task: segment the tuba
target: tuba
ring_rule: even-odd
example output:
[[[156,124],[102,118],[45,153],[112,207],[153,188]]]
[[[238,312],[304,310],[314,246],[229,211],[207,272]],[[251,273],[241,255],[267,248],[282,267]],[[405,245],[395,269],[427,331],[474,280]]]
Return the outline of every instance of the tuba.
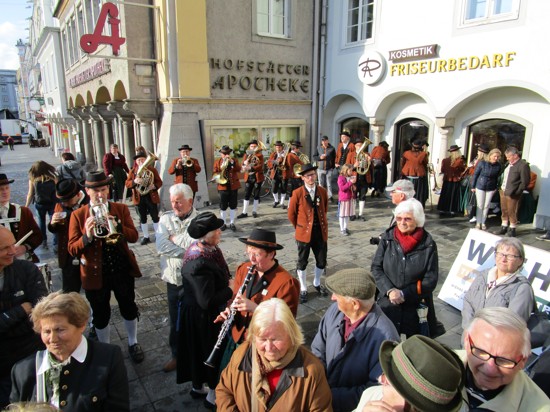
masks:
[[[293,171],[295,175],[300,175],[302,170],[302,165],[303,164],[309,164],[310,162],[310,160],[308,156],[303,153],[300,152],[298,155],[299,158],[302,163],[302,164],[295,164],[293,168]]]
[[[108,205],[104,199],[100,199],[100,203],[96,205],[90,205],[90,213],[94,220],[94,237],[99,238],[105,238],[107,244],[116,244],[120,238],[121,234],[117,232],[115,225],[109,217]]]
[[[371,163],[371,161],[367,153],[368,146],[372,143],[366,136],[365,139],[357,154],[357,160],[359,163],[358,167],[356,168],[356,172],[361,175],[365,175],[369,170]]]
[[[151,165],[159,158],[149,151],[146,159],[138,169],[136,173],[136,177],[143,179],[141,183],[136,185],[135,188],[140,195],[145,195],[149,193],[151,189],[150,188],[154,181],[154,173],[147,169]]]

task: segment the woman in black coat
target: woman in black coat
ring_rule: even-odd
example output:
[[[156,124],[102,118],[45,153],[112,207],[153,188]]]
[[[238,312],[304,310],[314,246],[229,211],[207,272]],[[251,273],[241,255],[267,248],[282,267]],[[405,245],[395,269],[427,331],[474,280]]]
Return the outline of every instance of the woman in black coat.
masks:
[[[222,253],[218,246],[221,236],[221,229],[225,221],[217,218],[212,212],[205,212],[200,214],[192,220],[188,228],[188,234],[193,238],[198,240],[191,244],[184,255],[182,271],[182,291],[179,302],[177,368],[177,383],[192,381],[192,388],[190,395],[194,398],[205,397],[209,391],[203,386],[206,382],[211,392],[209,401],[213,404],[214,392],[218,378],[218,370],[207,366],[203,363],[208,357],[216,342],[221,325],[213,321],[226,306],[227,302],[232,296],[232,290],[229,286],[230,272]]]
[[[422,206],[416,199],[409,199],[399,204],[394,211],[397,223],[382,234],[379,245],[372,262],[371,270],[376,282],[379,293],[378,303],[383,311],[392,321],[400,334],[404,334],[408,337],[420,333],[419,320],[417,309],[423,299],[428,307],[428,323],[432,334],[436,333],[436,319],[434,311],[432,294],[437,284],[438,278],[438,256],[436,244],[430,234],[423,229],[425,218]]]

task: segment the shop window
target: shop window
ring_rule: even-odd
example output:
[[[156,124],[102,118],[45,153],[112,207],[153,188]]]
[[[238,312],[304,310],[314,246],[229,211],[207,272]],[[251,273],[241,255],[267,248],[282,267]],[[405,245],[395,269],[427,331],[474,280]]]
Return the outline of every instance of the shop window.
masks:
[[[464,24],[468,24],[483,23],[515,19],[518,17],[519,13],[520,0],[464,0]]]
[[[401,179],[401,159],[405,151],[410,150],[414,141],[419,140],[426,143],[428,139],[429,128],[428,124],[421,120],[416,118],[408,118],[398,122],[395,126],[395,143],[391,155],[393,167],[392,166],[393,173],[392,182]]]
[[[279,37],[289,37],[290,35],[289,30],[290,0],[257,0],[257,28],[258,34]]]
[[[347,17],[347,34],[346,43],[349,44],[364,41],[372,38],[373,34],[374,10],[374,0],[348,0]]]
[[[353,144],[357,141],[363,142],[365,137],[369,136],[370,127],[369,123],[362,119],[358,118],[351,118],[342,122],[340,132],[347,131],[349,132],[351,136],[350,140]],[[339,135],[336,144],[340,143]]]
[[[482,143],[487,144],[490,149],[499,148],[503,154],[508,146],[516,146],[521,153],[523,149],[525,138],[525,127],[518,123],[504,119],[489,119],[470,125],[468,132],[469,137],[467,150],[464,151],[467,156],[468,162],[475,158],[477,154],[477,146]]]

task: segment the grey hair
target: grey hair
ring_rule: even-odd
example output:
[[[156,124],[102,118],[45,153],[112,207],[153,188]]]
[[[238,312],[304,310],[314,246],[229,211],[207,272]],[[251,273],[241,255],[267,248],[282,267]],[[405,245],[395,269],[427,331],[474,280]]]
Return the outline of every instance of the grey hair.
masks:
[[[403,213],[412,213],[414,217],[417,227],[423,227],[425,223],[425,217],[424,210],[421,203],[417,200],[413,198],[405,200],[397,205],[394,211],[394,216],[398,217],[397,216]]]
[[[506,148],[505,153],[506,154],[517,154],[519,156],[520,154],[518,148],[514,147],[515,146],[510,146]]]
[[[485,307],[476,312],[473,319],[465,331],[469,336],[473,328],[478,321],[481,320],[497,329],[504,329],[508,332],[515,333],[522,338],[523,342],[521,351],[523,356],[526,358],[530,356],[531,349],[530,332],[524,319],[510,309],[505,307]]]
[[[519,239],[511,237],[509,238],[504,238],[498,241],[495,246],[495,251],[499,251],[499,248],[506,247],[512,247],[516,249],[521,258],[522,262],[526,261],[525,260],[525,254],[524,247],[522,243]]]
[[[193,197],[193,192],[190,186],[186,184],[182,183],[178,183],[173,185],[172,185],[169,190],[170,196],[172,196],[183,195],[185,199],[192,199]]]

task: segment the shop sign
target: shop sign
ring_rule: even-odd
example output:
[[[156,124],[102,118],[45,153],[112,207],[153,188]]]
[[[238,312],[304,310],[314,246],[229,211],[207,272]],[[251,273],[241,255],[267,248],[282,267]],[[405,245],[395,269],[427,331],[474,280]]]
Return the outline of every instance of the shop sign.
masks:
[[[109,60],[105,59],[101,59],[91,66],[87,68],[83,71],[69,78],[69,86],[73,88],[92,80],[109,72],[110,72],[110,65]]]
[[[212,84],[212,89],[225,89],[230,90],[236,88],[247,91],[252,90],[260,92],[268,92],[309,93],[310,89],[310,79],[309,81],[310,70],[309,66],[297,64],[298,65],[269,61],[259,61],[239,59],[229,59],[210,58],[210,70],[222,71],[226,72],[217,76]]]
[[[360,80],[365,84],[369,85],[373,85],[377,83],[381,80],[385,73],[386,69],[386,62],[380,53],[373,51],[366,51],[359,60],[357,67],[357,74]]]
[[[95,52],[101,44],[111,45],[112,49],[113,55],[118,56],[120,52],[120,47],[124,44],[126,39],[120,36],[120,19],[118,19],[119,10],[115,4],[106,1],[102,6],[96,25],[92,34],[84,34],[80,39],[80,46],[83,51],[90,54]],[[107,20],[107,16],[109,16],[108,23],[110,27],[110,35],[104,35],[103,33]]]
[[[69,133],[68,129],[61,129],[61,137],[67,139],[68,139],[69,135]]]
[[[432,45],[420,46],[409,48],[397,50],[390,51],[388,60],[394,62],[410,61],[415,60],[427,59],[437,57],[438,45],[433,43]]]

